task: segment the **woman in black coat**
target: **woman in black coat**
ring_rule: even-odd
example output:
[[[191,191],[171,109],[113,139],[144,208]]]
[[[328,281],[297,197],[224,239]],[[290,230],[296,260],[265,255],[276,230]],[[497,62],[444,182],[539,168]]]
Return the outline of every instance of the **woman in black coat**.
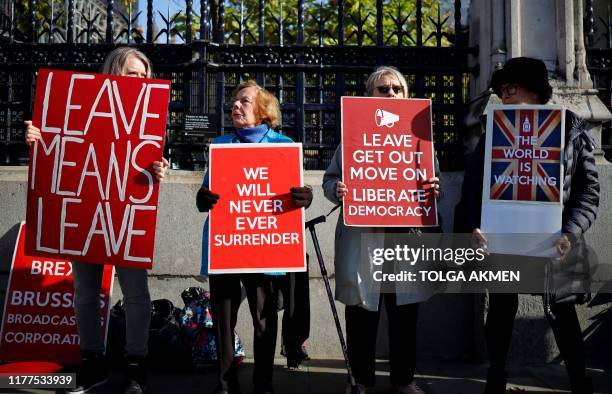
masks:
[[[563,260],[573,247],[581,247],[581,237],[595,222],[599,200],[599,182],[593,154],[594,144],[588,133],[585,122],[572,112],[567,111],[565,125],[564,171],[563,193],[562,236],[556,243],[557,252]],[[550,305],[545,305],[547,316],[569,375],[572,394],[593,394],[592,382],[586,377],[583,337],[574,304],[585,302],[588,297],[587,293],[570,294],[563,299],[551,300]],[[511,340],[514,319],[518,308],[518,294],[489,293],[489,307],[485,329],[486,340],[490,365],[485,394],[506,393],[506,378],[505,363]],[[491,85],[493,90],[502,100],[502,104],[546,104],[552,96],[552,89],[548,82],[548,74],[543,61],[529,58],[515,58],[509,60],[504,67],[493,74]],[[474,152],[468,160],[460,204],[465,214],[461,230],[472,232],[474,243],[480,246],[486,245],[486,236],[480,230],[485,139],[483,134]]]

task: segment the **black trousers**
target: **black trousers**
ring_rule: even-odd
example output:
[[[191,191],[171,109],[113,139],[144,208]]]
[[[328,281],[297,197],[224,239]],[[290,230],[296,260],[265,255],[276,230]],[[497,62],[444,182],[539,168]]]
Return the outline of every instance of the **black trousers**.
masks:
[[[489,293],[489,309],[485,329],[486,340],[490,365],[490,372],[495,375],[505,374],[506,359],[512,336],[513,325],[518,306],[518,294]],[[553,331],[561,355],[565,362],[572,388],[578,388],[585,381],[585,364],[584,343],[574,304],[570,303],[551,304],[551,310],[555,317],[554,320],[548,317],[549,322]]]
[[[395,386],[403,386],[413,382],[416,365],[416,330],[419,304],[396,305],[396,297],[394,293],[382,293],[380,303],[384,302],[388,317],[390,356],[390,376],[391,384]],[[350,363],[356,382],[368,386],[375,386],[375,363],[377,332],[380,315],[380,304],[378,311],[369,311],[359,306],[346,306],[345,312],[348,354]]]
[[[241,282],[245,286],[250,312],[252,317],[254,329],[254,364],[253,381],[255,388],[264,390],[271,388],[274,360],[274,353],[276,348],[278,295],[275,276],[260,274],[223,274],[209,276],[212,313],[217,335],[217,348],[219,369],[218,374],[219,386],[225,389],[237,385],[238,380],[236,367],[233,363],[234,347],[234,331],[237,320],[237,315],[241,300]]]
[[[278,277],[279,285],[279,289],[282,295],[282,306],[284,310],[282,322],[282,339],[286,354],[291,357],[300,352],[303,342],[307,340],[309,336],[310,320],[309,279],[308,271],[304,272],[287,273],[286,275]]]

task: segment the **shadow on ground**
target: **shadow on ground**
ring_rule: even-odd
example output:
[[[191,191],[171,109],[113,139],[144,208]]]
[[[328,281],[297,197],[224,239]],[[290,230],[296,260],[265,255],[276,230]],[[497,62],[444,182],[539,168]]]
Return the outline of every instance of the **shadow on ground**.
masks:
[[[343,394],[346,380],[345,366],[342,360],[321,359],[306,361],[299,370],[290,370],[284,367],[285,359],[277,359],[274,373],[275,389],[276,394]],[[432,362],[422,362],[419,366],[416,379],[419,386],[428,394],[478,394],[483,392],[486,373],[486,366],[466,363]],[[509,376],[508,393],[569,393],[564,365],[556,364],[545,364],[534,366],[517,366],[509,367]],[[214,390],[216,381],[214,368],[210,367],[197,372],[151,372],[149,394],[210,394]],[[589,369],[589,375],[593,376],[597,393],[612,393],[612,368]],[[371,394],[393,393],[389,381],[389,364],[385,361],[378,361],[377,366],[377,387],[367,392]],[[114,371],[108,384],[90,392],[95,394],[110,393],[121,393],[122,373]],[[253,367],[252,362],[248,361],[240,368],[239,377],[244,394],[252,394],[251,382]],[[51,392],[42,390],[32,391],[24,390],[23,393],[38,393]]]
[[[277,394],[343,394],[346,381],[346,371],[343,360],[314,360],[306,361],[299,370],[290,370],[284,367],[285,359],[277,359],[274,373],[274,387]],[[466,363],[443,363],[428,362],[420,363],[417,373],[417,384],[428,394],[478,394],[483,392],[486,373],[486,366]],[[556,364],[545,364],[536,366],[517,366],[509,367],[508,392],[528,393],[569,393],[564,366]],[[152,372],[150,378],[150,394],[176,394],[209,394],[214,390],[216,381],[213,367],[196,372]],[[389,363],[380,360],[377,364],[377,387],[367,391],[371,394],[393,393],[389,380]],[[612,393],[612,369],[590,369],[589,374],[593,376],[597,393]],[[240,367],[240,382],[244,394],[252,394],[251,380],[253,369],[252,361],[248,361]],[[122,375],[118,372],[114,372],[109,384],[91,392],[95,394],[120,392]]]

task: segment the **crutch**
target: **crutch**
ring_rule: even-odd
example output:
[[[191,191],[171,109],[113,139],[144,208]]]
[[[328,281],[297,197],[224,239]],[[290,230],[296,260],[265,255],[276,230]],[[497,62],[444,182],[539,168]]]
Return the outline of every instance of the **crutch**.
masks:
[[[348,374],[352,394],[358,394],[359,390],[355,381],[348,357],[347,348],[334,300],[331,289],[324,261],[316,233],[315,226],[326,221],[326,216],[322,215],[305,223],[306,228],[308,228],[310,232],[319,264],[322,276],[337,330]]]

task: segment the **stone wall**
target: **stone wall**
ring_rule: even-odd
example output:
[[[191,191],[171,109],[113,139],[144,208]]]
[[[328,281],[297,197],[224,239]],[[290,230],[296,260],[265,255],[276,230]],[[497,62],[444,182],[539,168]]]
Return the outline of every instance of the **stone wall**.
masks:
[[[154,267],[150,275],[151,298],[168,298],[181,307],[180,292],[188,286],[208,287],[206,278],[199,276],[202,225],[205,215],[196,211],[194,197],[201,182],[202,173],[194,172],[170,171],[169,177],[161,184]],[[482,330],[486,301],[483,295],[465,295],[443,294],[435,296],[421,307],[419,315],[419,337],[418,344],[420,357],[473,360],[483,360],[485,353]],[[2,206],[0,214],[0,305],[4,305],[3,301],[18,223],[25,219],[27,167],[0,167],[0,199]],[[557,357],[557,351],[537,297],[521,296],[521,307],[515,327],[515,339],[511,354],[512,360],[521,362],[551,360]],[[315,358],[338,358],[342,356],[327,298],[309,235],[307,235],[308,251],[312,258],[310,263],[311,335],[308,347]],[[581,308],[580,315],[584,331],[590,333],[587,344],[592,360],[609,357],[596,350],[610,346],[610,325],[612,321],[606,306],[593,309]],[[454,172],[442,174],[444,191],[440,206],[444,229],[451,232],[454,206],[458,200],[463,173]],[[317,231],[333,286],[333,249],[334,231],[338,215],[335,211],[325,223],[318,226]],[[326,213],[333,207],[324,197],[320,186],[323,174],[319,171],[305,173],[305,183],[314,186],[315,196],[313,204],[307,211],[307,219]],[[610,215],[603,214],[590,235],[591,242],[605,257],[605,251],[609,251],[609,230],[612,226]],[[606,165],[602,173],[602,213],[612,212],[612,168]],[[242,306],[237,331],[244,341],[248,352],[252,354],[252,328],[247,306]],[[384,355],[387,350],[386,325],[379,329],[379,354]],[[122,296],[116,279],[112,298],[117,301]],[[343,323],[343,305],[336,303]]]

